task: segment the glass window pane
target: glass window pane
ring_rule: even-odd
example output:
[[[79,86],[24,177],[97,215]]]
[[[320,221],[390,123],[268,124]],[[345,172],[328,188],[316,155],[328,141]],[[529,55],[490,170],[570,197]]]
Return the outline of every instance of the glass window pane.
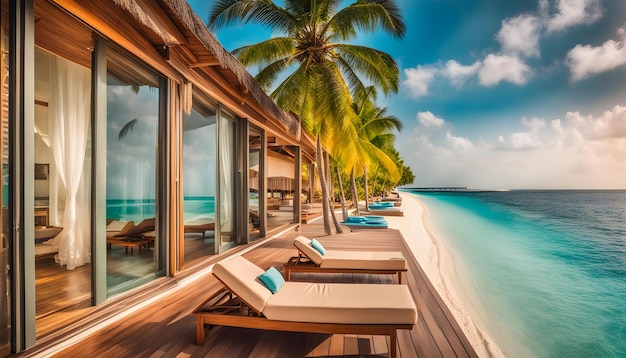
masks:
[[[10,146],[9,139],[9,118],[8,114],[9,94],[9,30],[9,19],[8,15],[9,5],[9,0],[2,0],[1,5],[1,9],[0,28],[2,32],[0,36],[1,49],[0,58],[0,122],[1,126],[0,137],[0,158],[2,166],[2,190],[0,193],[0,201],[2,204],[2,209],[0,212],[1,237],[0,248],[0,290],[3,294],[0,297],[0,356],[8,356],[11,352],[11,300],[12,294],[10,290],[10,278],[8,274],[9,256],[10,225],[8,221],[9,203],[8,197],[9,191],[9,150]]]
[[[35,17],[42,26],[35,26],[35,38],[34,129],[25,128],[34,138],[35,175],[32,179],[34,187],[34,231],[35,255],[31,258],[35,263],[36,335],[41,337],[72,321],[59,318],[70,313],[76,320],[81,316],[75,313],[91,305],[91,93],[91,61],[92,35],[91,30],[49,2],[37,0],[35,4]],[[67,41],[67,32],[73,33],[72,41]]]
[[[215,208],[216,186],[216,119],[214,105],[202,100],[201,96],[195,96],[191,113],[183,115],[183,144],[184,222],[184,258],[186,265],[199,258],[215,254]]]
[[[108,253],[107,268],[107,285],[109,296],[125,291],[143,284],[156,277],[157,267],[155,249],[158,245],[158,236],[156,232],[156,166],[159,111],[159,79],[157,75],[127,55],[111,48],[108,53],[107,68],[108,72],[107,89],[107,246]]]
[[[219,179],[220,183],[219,210],[220,243],[220,247],[229,248],[234,244],[235,238],[233,225],[234,215],[234,203],[235,161],[235,124],[232,117],[223,112],[219,115],[220,121],[218,128],[219,143],[219,157],[220,175]]]

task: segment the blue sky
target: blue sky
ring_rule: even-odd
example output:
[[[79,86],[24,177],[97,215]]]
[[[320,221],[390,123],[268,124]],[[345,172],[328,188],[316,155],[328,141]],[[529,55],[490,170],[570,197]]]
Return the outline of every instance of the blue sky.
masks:
[[[404,130],[397,134],[396,147],[416,175],[415,186],[465,186],[473,188],[509,189],[552,188],[626,188],[626,0],[397,0],[407,25],[407,32],[403,40],[397,40],[381,32],[359,36],[353,42],[386,51],[394,57],[400,67],[402,84],[398,93],[378,100],[380,105],[404,122]],[[257,25],[227,27],[214,34],[228,51],[269,38],[272,34]],[[205,22],[213,2],[204,0],[187,0]]]

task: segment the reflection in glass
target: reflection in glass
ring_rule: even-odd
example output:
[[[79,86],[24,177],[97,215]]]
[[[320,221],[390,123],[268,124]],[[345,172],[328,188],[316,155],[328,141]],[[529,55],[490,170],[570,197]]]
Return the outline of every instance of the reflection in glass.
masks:
[[[1,5],[0,28],[2,32],[0,39],[1,50],[0,57],[0,122],[1,126],[0,137],[0,156],[2,175],[2,190],[0,194],[0,202],[2,206],[0,213],[1,236],[0,243],[0,294],[0,356],[8,356],[11,351],[11,299],[10,280],[9,273],[10,229],[8,213],[9,209],[9,202],[8,198],[9,190],[9,150],[10,146],[9,141],[9,68],[8,35],[9,23],[8,10],[9,4],[8,0],[2,0]]]
[[[34,248],[36,295],[37,335],[42,335],[53,328],[57,321],[59,312],[79,309],[90,306],[91,292],[91,189],[91,149],[90,130],[91,90],[90,69],[37,47],[35,51],[35,114],[33,131],[35,168],[34,183]]]
[[[108,55],[107,68],[108,72],[107,85],[107,213],[107,287],[109,296],[138,286],[154,278],[157,268],[155,249],[158,237],[155,231],[156,203],[156,174],[157,134],[159,114],[159,79],[157,75],[120,52],[110,49]]]
[[[184,222],[184,260],[186,264],[197,258],[204,257],[215,253],[215,205],[216,183],[216,120],[215,111],[210,104],[204,106],[199,99],[194,98],[194,103],[190,115],[184,114],[183,119],[183,144]]]
[[[249,191],[248,195],[249,207],[249,223],[248,227],[250,239],[260,238],[260,220],[261,222],[259,207],[259,193],[260,163],[261,138],[261,134],[258,130],[250,129],[248,138],[249,146],[248,160],[249,164],[248,173],[248,179]]]

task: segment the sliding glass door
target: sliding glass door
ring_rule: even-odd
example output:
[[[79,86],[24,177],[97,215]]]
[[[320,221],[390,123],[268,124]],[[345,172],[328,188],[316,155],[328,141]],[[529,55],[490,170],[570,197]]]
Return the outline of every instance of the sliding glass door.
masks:
[[[108,49],[107,70],[107,160],[106,191],[107,233],[107,288],[109,296],[134,288],[155,278],[158,271],[157,252],[159,236],[156,230],[157,196],[157,146],[158,126],[160,115],[160,79],[158,75],[121,50],[112,47]]]
[[[194,93],[192,109],[189,114],[184,113],[183,118],[183,182],[184,204],[183,216],[184,224],[184,238],[179,242],[184,251],[184,264],[187,265],[198,259],[212,255],[216,253],[216,217],[217,143],[216,103],[199,92]]]
[[[11,300],[12,294],[11,290],[10,263],[10,241],[11,235],[9,221],[9,174],[9,150],[10,146],[9,139],[9,71],[8,55],[9,37],[9,20],[8,11],[9,4],[8,0],[1,1],[0,37],[1,50],[0,59],[0,156],[2,175],[2,189],[0,193],[0,202],[2,206],[0,213],[0,293],[0,356],[8,356],[11,351]]]
[[[234,225],[235,215],[235,190],[236,156],[235,135],[236,131],[234,117],[221,109],[218,116],[218,139],[219,177],[219,237],[219,253],[236,245],[236,226]]]
[[[27,230],[24,239],[34,242],[34,257],[24,257],[25,261],[33,260],[35,270],[36,334],[40,337],[54,331],[69,313],[73,314],[91,305],[91,261],[91,215],[92,211],[91,192],[92,147],[91,134],[92,87],[91,80],[93,39],[91,30],[82,23],[47,1],[34,1],[35,28],[34,69],[34,104],[26,103],[34,106],[34,121],[25,128],[25,135],[32,136],[33,148],[25,148],[25,152],[33,151],[34,175],[22,179],[33,184],[34,221],[33,235]],[[31,165],[29,156],[24,154],[25,164]],[[67,39],[67,32],[72,32],[72,42]]]

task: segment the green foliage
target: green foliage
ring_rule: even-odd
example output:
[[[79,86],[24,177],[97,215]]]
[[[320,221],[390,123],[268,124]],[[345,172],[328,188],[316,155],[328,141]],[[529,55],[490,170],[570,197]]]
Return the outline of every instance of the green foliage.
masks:
[[[405,169],[394,148],[395,135],[393,131],[402,129],[402,123],[383,108],[376,107],[376,88],[386,95],[397,92],[399,87],[399,68],[394,59],[386,53],[372,48],[350,44],[359,31],[372,33],[381,30],[399,39],[407,32],[400,9],[394,0],[357,0],[341,8],[345,2],[340,0],[284,0],[281,7],[272,0],[218,0],[210,13],[208,24],[214,30],[237,24],[257,23],[266,26],[275,36],[270,39],[232,51],[245,66],[258,66],[260,70],[255,78],[280,107],[299,116],[305,129],[320,139],[323,146],[337,161],[346,176],[354,169],[356,175],[363,175],[364,168],[377,168],[369,171],[370,175],[378,175],[377,185],[395,183],[403,180]]]
[[[359,30],[367,32],[382,30],[400,39],[406,31],[400,10],[393,0],[359,0],[342,8],[340,0],[285,0],[283,8],[270,0],[221,0],[216,2],[209,17],[209,26],[215,30],[238,23],[258,23],[272,30],[277,36],[269,40],[237,49],[233,52],[244,65],[262,67],[255,79],[268,91],[273,88],[270,95],[281,108],[299,114],[305,127],[315,136],[320,135],[324,147],[330,150],[337,145],[336,138],[357,139],[352,126],[358,120],[350,110],[352,94],[365,89],[363,79],[382,89],[385,94],[397,92],[399,81],[399,69],[392,57],[385,53],[368,47],[351,45],[343,42],[354,38]],[[280,78],[286,78],[280,83],[275,82]]]

